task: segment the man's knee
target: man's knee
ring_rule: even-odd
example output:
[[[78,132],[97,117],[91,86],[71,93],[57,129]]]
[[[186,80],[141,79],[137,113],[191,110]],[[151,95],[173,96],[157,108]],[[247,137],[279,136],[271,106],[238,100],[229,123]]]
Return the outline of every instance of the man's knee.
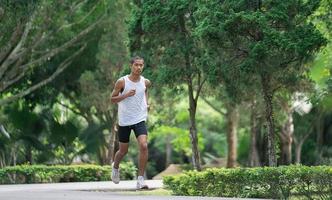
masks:
[[[118,151],[121,156],[123,156],[127,154],[128,153],[128,149],[119,149],[119,151]]]
[[[141,144],[140,142],[139,148],[140,146],[140,151],[147,152],[148,150],[148,146],[147,142],[142,142]]]

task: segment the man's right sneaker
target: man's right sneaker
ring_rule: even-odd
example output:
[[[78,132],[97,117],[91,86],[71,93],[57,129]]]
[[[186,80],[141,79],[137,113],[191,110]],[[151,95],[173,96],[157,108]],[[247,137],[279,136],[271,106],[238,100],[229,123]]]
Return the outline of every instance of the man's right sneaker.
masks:
[[[138,176],[137,183],[137,189],[140,190],[145,189],[149,189],[149,187],[145,184],[144,177],[142,176]]]
[[[113,182],[113,183],[118,184],[120,181],[120,173],[119,171],[121,170],[114,168],[114,163],[112,163],[112,174],[111,178]]]

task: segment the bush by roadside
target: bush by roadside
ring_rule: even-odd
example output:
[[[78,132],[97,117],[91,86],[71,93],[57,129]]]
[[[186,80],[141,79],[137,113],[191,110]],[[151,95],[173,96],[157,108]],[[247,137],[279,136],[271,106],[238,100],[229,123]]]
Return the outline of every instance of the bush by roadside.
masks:
[[[243,197],[256,198],[264,198],[287,199],[293,197],[297,198],[320,199],[328,199],[332,198],[332,166],[315,166],[311,167],[305,166],[294,166],[269,167],[253,168],[217,169],[208,169],[202,172],[190,171],[178,176],[170,176],[164,177],[163,181],[166,188],[172,190],[173,194],[177,195],[200,196],[234,197],[245,198]]]
[[[73,182],[102,181],[106,181],[111,180],[111,166],[85,165],[67,165],[69,166],[61,165],[48,166],[44,165],[18,165],[20,166],[7,167],[0,169],[0,184],[11,184],[34,183],[45,183],[68,182]],[[124,163],[124,161],[121,165],[121,180],[130,180],[135,178],[137,169],[134,164],[130,162]]]

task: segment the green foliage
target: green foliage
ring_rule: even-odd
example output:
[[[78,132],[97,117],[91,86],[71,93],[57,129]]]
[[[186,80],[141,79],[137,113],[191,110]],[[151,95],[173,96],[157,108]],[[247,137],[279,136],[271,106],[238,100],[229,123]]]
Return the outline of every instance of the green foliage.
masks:
[[[28,1],[1,1],[0,7],[1,31],[4,35],[0,39],[1,53],[0,57],[1,63],[0,91],[4,98],[15,94],[23,94],[9,100],[9,102],[26,95],[32,92],[36,89],[50,82],[68,66],[73,61],[75,56],[83,50],[89,42],[85,37],[101,22],[102,17],[106,12],[108,4],[104,1],[87,1],[83,2],[44,0],[32,0]],[[44,84],[40,84],[29,91],[26,90],[44,81]],[[46,79],[53,76],[54,78]],[[3,103],[8,101],[1,101]]]
[[[91,69],[84,71],[79,78],[78,82],[79,86],[76,92],[80,93],[79,100],[80,98],[80,105],[84,108],[89,109],[93,106],[97,112],[107,113],[111,108],[110,100],[109,99],[111,90],[117,79],[119,79],[124,68],[129,68],[129,64],[128,51],[125,44],[126,40],[127,32],[125,25],[125,20],[129,14],[128,1],[114,2],[109,6],[110,12],[107,19],[103,22],[103,26],[98,29],[99,35],[96,42],[96,49],[92,49],[93,56],[89,54],[86,61],[77,63],[78,64],[89,65]],[[91,36],[91,39],[96,39],[95,36]]]
[[[35,11],[37,6],[40,0],[15,1],[1,0],[0,1],[0,18],[1,24],[0,31],[2,34],[2,36],[0,40],[0,46],[2,46],[6,44],[6,40],[8,40],[15,29],[15,26],[20,23],[24,22],[28,18],[31,13]]]
[[[14,105],[9,105],[1,108],[0,121],[11,137],[9,138],[1,131],[0,136],[0,166],[6,166],[30,162],[59,164],[70,163],[78,154],[85,161],[95,163],[108,163],[103,161],[108,152],[112,124],[116,122],[116,107],[109,104],[109,96],[115,81],[124,73],[128,72],[128,44],[131,54],[138,53],[145,58],[147,65],[143,75],[151,80],[154,87],[149,92],[152,104],[149,120],[150,157],[147,174],[152,175],[163,169],[166,142],[170,139],[172,144],[171,162],[178,163],[188,162],[188,158],[191,154],[189,134],[187,130],[189,117],[187,97],[183,94],[188,92],[184,85],[192,77],[194,88],[198,88],[200,80],[207,78],[209,85],[204,84],[202,94],[209,98],[217,98],[212,104],[221,110],[229,100],[239,103],[258,100],[257,109],[262,110],[262,95],[256,94],[262,91],[259,75],[263,73],[270,74],[272,89],[302,89],[311,83],[301,84],[309,78],[307,72],[310,67],[310,76],[322,89],[318,98],[320,108],[314,113],[302,116],[294,115],[294,137],[303,138],[308,132],[310,135],[303,145],[302,158],[304,164],[331,163],[331,142],[330,113],[332,106],[331,43],[310,63],[312,56],[325,41],[321,35],[331,39],[331,0],[250,1],[240,0],[205,0],[191,1],[185,0],[151,1],[105,1],[101,0],[91,1],[19,0],[12,1],[0,0],[0,34],[1,58],[8,56],[7,50],[12,50],[19,41],[28,21],[32,20],[32,26],[22,48],[17,53],[16,59],[5,72],[9,72],[5,79],[1,79],[0,87],[8,80],[16,79],[15,72],[24,72],[26,76],[4,91],[2,98],[21,92],[52,74],[63,61],[75,53],[80,46],[87,45],[78,58],[70,58],[71,65],[55,81],[26,97],[24,102]],[[224,157],[227,151],[224,116],[212,111],[210,107],[197,100],[197,118],[198,142],[204,164],[211,162],[211,158]],[[238,163],[243,164],[247,163],[249,140],[249,123],[248,103],[243,104],[239,126],[238,153]],[[84,29],[98,20],[102,15],[107,15],[90,32],[81,36],[67,47],[54,54],[56,49],[77,36]],[[260,123],[261,136],[258,140],[260,154],[263,158],[265,144],[262,136],[265,132],[265,128]],[[283,122],[283,111],[279,105],[273,105],[276,110],[281,110],[274,115],[277,125]],[[136,159],[137,149],[134,145],[126,159],[131,160]],[[316,130],[315,119],[321,119],[325,124],[321,130]],[[322,146],[317,145],[317,134],[321,131],[324,141]],[[133,11],[128,23],[129,31],[125,24],[130,11]],[[41,62],[32,64],[41,57]],[[258,111],[257,115],[261,116],[263,111]],[[189,59],[185,61],[185,55],[189,55]],[[18,66],[26,66],[22,71]],[[36,112],[39,107],[42,111]],[[186,62],[190,62],[189,68]]]
[[[97,153],[97,157],[98,155],[97,151],[98,152],[100,148],[105,146],[106,142],[106,138],[104,135],[103,130],[106,128],[105,125],[101,125],[94,123],[90,124],[88,124],[90,125],[83,130],[79,137],[79,139],[85,144],[84,151],[84,152],[89,153]]]
[[[275,151],[275,126],[273,98],[278,90],[285,89],[290,93],[294,92],[294,88],[300,88],[304,90],[303,82],[309,82],[307,74],[309,66],[305,65],[322,46],[326,45],[327,41],[315,26],[308,20],[308,16],[312,15],[319,6],[319,0],[315,1],[299,1],[295,0],[287,1],[260,1],[256,4],[250,1],[237,1],[229,0],[221,2],[217,1],[199,1],[198,9],[195,13],[197,20],[197,25],[195,28],[195,33],[203,42],[205,49],[205,62],[211,63],[212,68],[217,68],[219,79],[224,83],[228,96],[237,103],[241,102],[247,97],[254,96],[249,92],[242,91],[251,91],[262,94],[266,110],[265,115],[268,131],[267,137],[268,143],[267,147],[268,151],[269,165],[276,166]]]
[[[165,126],[161,126],[159,127],[154,129],[151,133],[149,138],[151,139],[158,138],[158,140],[164,140],[168,136],[172,138],[171,143],[173,146],[175,152],[182,153],[189,157],[192,155],[190,138],[188,137],[189,133],[189,131],[177,127]],[[202,134],[198,134],[199,140],[199,149],[202,150],[204,146],[203,145],[203,139]]]
[[[291,197],[306,198],[312,199],[315,198],[326,199],[332,197],[332,168],[328,166],[317,166],[313,167],[301,166],[283,166],[281,167],[247,168],[227,169],[208,169],[203,172],[190,171],[178,176],[168,176],[163,179],[163,181],[167,188],[171,189],[175,195],[202,196],[234,197],[243,198],[262,198],[287,199]]]
[[[331,29],[332,27],[332,4],[331,0],[321,0],[319,8],[316,11],[312,17],[311,15],[311,20],[319,29],[319,30],[323,32],[331,39],[332,33]]]
[[[250,131],[245,128],[241,128],[240,130],[239,128],[238,136],[239,140],[237,145],[238,153],[238,162],[244,165],[244,167],[248,158],[250,146]]]
[[[76,182],[99,181],[109,181],[111,177],[111,166],[85,165],[71,165],[67,166],[61,165],[48,166],[44,165],[18,165],[20,166],[7,167],[0,169],[0,184],[11,184],[34,183],[46,183],[69,182]],[[137,170],[133,163],[129,162],[121,163],[121,180],[128,180],[133,179],[136,175]]]
[[[155,1],[149,0],[141,3],[133,8],[131,17],[129,21],[129,48],[133,54],[139,53],[146,59],[154,78],[154,83],[164,86],[177,86],[178,84],[187,83],[187,79],[196,79],[197,75],[201,73],[199,63],[196,62],[195,56],[199,54],[199,51],[192,36],[192,32],[195,21],[192,14],[197,9],[196,5],[196,1]]]
[[[265,76],[269,74],[272,75],[271,84],[273,88],[280,87],[277,85],[292,86],[301,79],[306,67],[302,64],[312,58],[312,54],[325,44],[326,42],[321,33],[310,23],[305,20],[306,17],[314,12],[318,5],[318,1],[312,1],[308,2],[300,1],[263,1],[261,7],[251,11],[248,10],[248,6],[246,1],[242,1],[236,4],[231,1],[226,1],[217,6],[217,1],[202,2],[196,14],[199,22],[195,32],[206,44],[207,60],[211,59],[212,65],[219,73],[214,76],[220,75],[226,83],[226,87],[231,87],[228,91],[231,95],[237,87],[247,86],[247,89],[256,82],[261,80],[254,77],[257,75]],[[224,58],[215,59],[219,53]],[[240,92],[245,88],[241,88],[240,91],[236,90],[236,92]]]
[[[158,108],[158,111],[150,113],[149,122],[153,124],[153,126],[149,135],[149,140],[154,141],[155,145],[161,152],[165,153],[165,140],[169,138],[172,145],[172,150],[181,155],[185,154],[188,158],[192,155],[191,146],[189,135],[189,131],[187,130],[189,115],[187,111],[187,99],[181,98],[183,94],[176,94],[176,95],[162,104],[168,109]],[[218,157],[226,155],[226,147],[227,147],[225,135],[223,134],[224,128],[224,123],[219,113],[210,108],[207,104],[202,101],[198,101],[197,116],[197,127],[199,131],[198,136],[199,137],[198,144],[199,148],[202,153],[208,152]],[[177,160],[177,154],[176,154],[171,157],[173,162]],[[180,98],[180,100],[173,101],[176,98]],[[173,104],[170,102],[174,101]]]
[[[47,58],[40,69],[39,63],[32,66],[33,70],[27,72],[23,70],[12,70],[23,72],[28,76],[13,88],[14,93],[3,94],[9,96],[19,92],[48,77],[67,58],[76,53],[79,46],[83,45],[85,48],[77,59],[71,59],[67,69],[51,83],[25,97],[24,105],[30,108],[30,115],[36,115],[39,123],[46,123],[42,128],[37,129],[26,124],[35,118],[31,117],[25,120],[13,118],[9,116],[7,121],[1,121],[7,129],[13,124],[25,123],[23,130],[19,135],[25,134],[32,138],[29,134],[40,134],[36,141],[41,142],[45,151],[35,150],[39,145],[31,145],[32,151],[32,160],[39,163],[70,164],[76,155],[89,154],[88,160],[84,161],[94,162],[97,156],[99,163],[105,163],[105,152],[108,148],[109,135],[116,117],[115,106],[111,107],[109,96],[112,88],[127,59],[128,54],[125,43],[127,35],[126,31],[125,20],[129,10],[129,1],[109,2],[100,0],[92,1],[69,1],[37,0],[29,8],[21,1],[10,2],[22,12],[15,12],[14,8],[6,7],[1,3],[0,10],[4,9],[5,15],[12,14],[9,20],[16,20],[12,25],[13,29],[18,25],[16,18],[22,17],[22,30],[26,21],[31,20],[33,25],[28,35],[29,40],[25,43],[31,48],[21,51],[28,54],[28,58],[23,62],[31,62],[42,57]],[[26,150],[21,150],[23,145],[16,144],[14,137],[13,143],[6,146],[7,152],[3,154],[8,156],[10,162],[14,162],[17,154],[17,164],[27,162],[22,154],[26,154]],[[8,37],[0,37],[1,43],[8,44]],[[5,25],[10,25],[4,18],[0,18],[4,22],[1,30],[5,29]],[[31,111],[41,106],[43,111],[38,113]],[[19,145],[20,150],[11,152],[15,145]],[[6,32],[10,36],[14,32],[7,27]],[[53,56],[53,50],[57,50],[57,54]],[[13,130],[7,130],[11,133],[18,132]],[[87,27],[91,28],[81,34]],[[5,51],[1,51],[0,59]],[[23,119],[27,116],[20,115]],[[20,56],[23,60],[26,56]],[[67,42],[71,41],[70,46]]]
[[[54,106],[53,111],[47,110],[50,109],[39,105],[30,105],[25,101],[19,101],[12,104],[8,104],[5,106],[1,121],[4,123],[9,135],[9,138],[3,137],[0,136],[0,143],[3,143],[0,148],[1,155],[2,167],[7,166],[25,163],[35,164],[34,163],[70,164],[76,156],[80,154],[82,149],[85,145],[83,142],[78,140],[78,137],[81,132],[77,117],[61,106]]]

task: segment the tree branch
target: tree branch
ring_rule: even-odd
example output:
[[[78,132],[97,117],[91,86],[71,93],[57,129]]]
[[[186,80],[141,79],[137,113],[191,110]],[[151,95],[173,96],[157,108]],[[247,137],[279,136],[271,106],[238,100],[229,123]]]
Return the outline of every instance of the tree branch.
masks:
[[[62,106],[68,109],[75,114],[81,116],[87,120],[88,121],[87,117],[83,114],[81,112],[77,111],[74,109],[65,104],[64,104],[61,102],[57,100],[56,102]]]
[[[280,137],[282,141],[286,140],[286,138],[284,134],[283,133],[284,133],[283,130],[281,131],[278,131],[276,132],[279,137],[279,139]],[[279,132],[283,132],[281,133]]]
[[[70,65],[73,59],[74,58],[83,51],[86,46],[87,45],[84,45],[75,53],[71,56],[67,58],[64,62],[62,62],[55,72],[49,77],[40,82],[21,92],[13,96],[0,100],[0,106],[14,101],[27,95],[31,93],[36,90],[52,81],[62,72]]]
[[[75,25],[80,23],[84,21],[94,10],[96,10],[98,3],[96,3],[90,11],[84,16],[79,20],[77,22],[69,24],[66,24],[60,27],[57,31],[57,32],[62,30],[66,28],[68,28]],[[83,2],[79,3],[80,4]]]
[[[66,28],[68,28],[76,24],[78,24],[82,22],[96,9],[98,4],[96,3],[92,9],[90,10],[88,14],[83,17],[77,22],[65,25],[60,26],[59,28],[46,34],[43,34],[42,37],[37,37],[37,39],[39,39],[35,44],[32,49],[34,50],[36,47],[46,39],[50,37],[52,34],[57,33],[61,31]],[[73,3],[77,5],[73,5],[73,9],[71,10],[76,10],[82,4],[86,3],[86,0],[82,1]],[[102,14],[101,18],[105,17]]]
[[[48,53],[26,64],[20,66],[20,68],[23,68],[32,65],[36,65],[40,64],[45,61],[45,60],[50,58],[65,50],[76,42],[82,37],[88,33],[96,27],[99,23],[101,21],[104,19],[105,15],[102,16],[102,17],[82,31],[76,36],[62,45],[53,49]]]
[[[16,61],[26,50],[23,47],[27,39],[27,37],[29,33],[32,26],[32,21],[34,20],[35,14],[33,14],[29,21],[26,23],[25,28],[20,40],[16,46],[11,52],[1,65],[0,68],[0,81],[10,65]]]
[[[1,49],[0,54],[0,65],[2,65],[2,64],[7,56],[8,56],[15,43],[17,43],[22,30],[20,29],[22,28],[20,24],[18,24],[15,28],[15,29],[12,34],[8,42],[7,41],[7,45]]]
[[[37,66],[44,62],[48,59],[55,56],[56,55],[70,47],[85,35],[91,31],[104,19],[105,15],[102,16],[102,17],[82,31],[76,36],[62,45],[53,49],[48,53],[28,63],[19,66],[15,68],[17,69],[13,69],[10,71],[18,74],[14,75],[10,75],[13,77],[15,76],[18,78],[15,78],[7,82],[2,83],[0,88],[0,92],[2,92],[7,88],[18,81],[25,76],[26,72],[30,70],[29,66]]]
[[[311,127],[308,132],[304,135],[305,136],[298,139],[295,137],[293,139],[295,144],[302,144],[310,135],[312,133],[313,127]]]
[[[206,79],[206,78],[202,80],[204,81],[200,81],[197,92],[195,97],[195,101],[197,102],[201,91],[204,84],[206,80]]]
[[[214,105],[208,100],[204,97],[202,95],[201,99],[202,98],[205,103],[206,103],[213,109],[217,112],[222,115],[226,115],[226,113],[222,111],[222,110],[218,108]]]

